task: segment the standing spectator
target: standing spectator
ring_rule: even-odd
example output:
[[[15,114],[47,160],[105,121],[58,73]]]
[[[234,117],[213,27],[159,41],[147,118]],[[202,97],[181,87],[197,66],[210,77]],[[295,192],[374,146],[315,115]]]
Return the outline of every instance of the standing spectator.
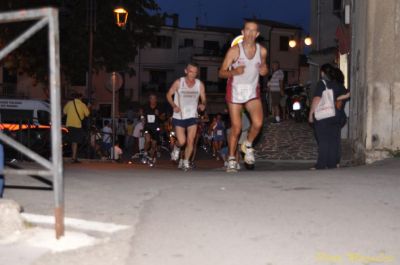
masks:
[[[68,102],[64,107],[63,112],[67,117],[66,121],[66,125],[68,129],[68,139],[71,144],[72,152],[72,163],[80,163],[77,158],[78,144],[82,143],[83,139],[84,139],[85,133],[82,128],[82,120],[90,115],[89,108],[81,101],[82,95],[79,93],[73,93],[73,99]]]
[[[212,127],[213,135],[213,151],[214,149],[216,155],[216,159],[219,160],[220,158],[220,151],[225,140],[225,126],[223,121],[222,120],[222,116],[221,114],[217,114],[215,121],[211,126]]]
[[[140,140],[140,138],[143,138],[143,132],[145,124],[145,118],[144,116],[140,116],[140,120],[139,121],[136,125],[133,132],[133,153],[134,155],[142,151],[141,149],[142,149],[139,144]]]
[[[132,106],[130,106],[126,114],[127,116],[127,118],[128,120],[132,120],[133,121],[135,117],[135,114],[132,108]]]
[[[118,119],[117,130],[117,136],[119,144],[121,148],[124,148],[125,138],[126,131],[126,127],[123,119]]]
[[[102,129],[102,148],[104,152],[108,155],[110,155],[110,150],[112,146],[112,134],[113,132],[109,120],[105,120],[104,122],[104,126]]]
[[[336,115],[332,117],[319,120],[314,120],[314,113],[321,99],[323,91],[328,88],[333,90],[334,100],[340,99],[340,96],[346,95],[346,90],[343,85],[335,79],[337,71],[331,64],[325,64],[321,66],[320,72],[321,74],[321,79],[317,84],[313,99],[309,116],[309,122],[314,123],[314,127],[318,146],[318,159],[314,169],[336,168],[337,167],[340,149],[340,141],[341,121],[342,119],[340,111],[336,111]]]
[[[128,157],[132,156],[133,148],[133,144],[134,140],[133,135],[134,127],[133,120],[128,119],[127,124],[125,130],[125,152],[127,156]]]
[[[282,70],[281,71],[279,62],[275,61],[272,64],[272,72],[273,70],[272,76],[269,82],[268,81],[268,86],[271,98],[272,111],[272,115],[274,119],[273,123],[279,123],[281,119],[280,116],[280,101],[282,96],[283,98],[284,94],[284,83],[283,85],[284,78],[284,74]]]

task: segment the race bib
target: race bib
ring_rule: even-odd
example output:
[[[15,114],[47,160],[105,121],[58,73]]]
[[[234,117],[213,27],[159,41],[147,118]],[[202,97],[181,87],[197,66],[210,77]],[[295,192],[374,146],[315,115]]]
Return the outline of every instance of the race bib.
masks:
[[[188,106],[183,108],[183,117],[184,119],[191,118],[196,116],[195,113],[196,115],[196,110],[195,108],[191,106]]]
[[[245,102],[251,99],[252,97],[252,86],[249,84],[238,84],[238,85],[234,87],[233,96],[234,94],[234,102],[241,103]]]
[[[155,121],[155,115],[147,115],[147,122],[150,123],[154,123]]]

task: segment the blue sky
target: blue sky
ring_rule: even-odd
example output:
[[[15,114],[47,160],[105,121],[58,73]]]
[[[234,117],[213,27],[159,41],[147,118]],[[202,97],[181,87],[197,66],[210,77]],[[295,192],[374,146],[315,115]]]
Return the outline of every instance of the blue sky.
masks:
[[[255,16],[261,19],[270,19],[302,27],[308,33],[310,14],[310,0],[157,0],[157,1],[163,12],[174,13],[179,13],[180,27],[194,27],[196,16],[200,17],[200,24],[213,26],[232,27],[241,27],[243,22],[242,18]]]

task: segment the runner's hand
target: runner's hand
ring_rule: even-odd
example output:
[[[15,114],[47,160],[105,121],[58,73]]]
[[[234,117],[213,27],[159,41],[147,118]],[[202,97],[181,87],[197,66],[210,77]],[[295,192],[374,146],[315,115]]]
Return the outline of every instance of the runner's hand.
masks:
[[[173,108],[173,110],[176,114],[177,113],[181,112],[180,108],[177,106]]]
[[[237,66],[239,67],[232,69],[234,70],[231,70],[233,75],[240,75],[244,73],[245,68],[244,64],[243,66]]]
[[[259,74],[262,76],[264,76],[268,74],[268,68],[266,64],[261,64],[259,68]]]
[[[199,110],[203,112],[205,109],[205,105],[203,104],[199,104],[198,109],[199,107]]]

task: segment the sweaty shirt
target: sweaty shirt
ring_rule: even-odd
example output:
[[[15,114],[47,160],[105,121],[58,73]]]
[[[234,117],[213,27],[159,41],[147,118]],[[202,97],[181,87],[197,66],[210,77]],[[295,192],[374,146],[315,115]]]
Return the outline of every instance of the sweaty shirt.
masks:
[[[227,93],[226,98],[228,102],[235,103],[245,103],[255,98],[258,98],[260,93],[259,90],[259,70],[261,63],[261,48],[259,44],[256,44],[256,52],[252,58],[247,58],[242,43],[239,43],[239,56],[237,60],[232,64],[231,68],[236,68],[240,66],[245,66],[244,73],[240,75],[236,75],[228,79],[227,86]]]
[[[173,117],[174,119],[178,119],[183,120],[181,119],[197,118],[198,114],[197,111],[198,103],[200,95],[200,84],[201,84],[200,80],[196,79],[193,87],[190,87],[186,84],[184,76],[179,80],[180,84],[179,89],[175,92],[174,97],[174,102],[181,110],[181,112],[177,113],[174,112]]]

